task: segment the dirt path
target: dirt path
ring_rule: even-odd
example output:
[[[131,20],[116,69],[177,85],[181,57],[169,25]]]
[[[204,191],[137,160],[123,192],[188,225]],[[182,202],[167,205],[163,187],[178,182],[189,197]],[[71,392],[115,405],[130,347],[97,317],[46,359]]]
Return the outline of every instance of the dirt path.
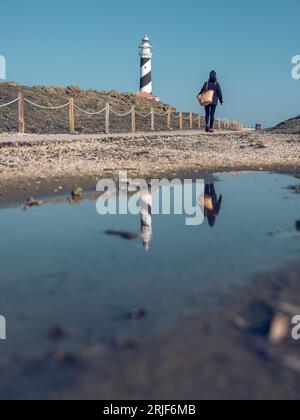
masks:
[[[201,130],[187,130],[175,131],[175,130],[168,132],[162,131],[127,133],[112,133],[108,135],[103,133],[94,135],[88,134],[71,135],[69,134],[27,134],[23,135],[17,134],[6,134],[0,135],[0,146],[9,146],[17,144],[30,143],[31,145],[36,144],[79,141],[90,140],[119,139],[134,139],[142,137],[154,138],[162,136],[164,137],[191,136],[203,134],[203,129]],[[233,133],[227,130],[217,130],[209,136],[215,136]]]

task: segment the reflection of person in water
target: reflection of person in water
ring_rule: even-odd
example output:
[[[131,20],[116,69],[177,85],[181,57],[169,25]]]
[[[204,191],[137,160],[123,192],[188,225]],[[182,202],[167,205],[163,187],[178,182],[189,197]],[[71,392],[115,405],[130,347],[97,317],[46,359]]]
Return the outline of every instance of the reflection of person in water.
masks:
[[[148,251],[152,238],[152,198],[151,189],[149,186],[148,190],[143,190],[140,192],[141,206],[141,237],[142,241],[145,251]]]
[[[218,200],[217,195],[215,191],[214,184],[206,184],[205,187],[205,191],[204,196],[200,196],[200,204],[203,209],[204,213],[204,217],[206,217],[208,221],[210,227],[214,227],[216,220],[216,219],[220,212],[222,203],[222,196],[221,194]]]

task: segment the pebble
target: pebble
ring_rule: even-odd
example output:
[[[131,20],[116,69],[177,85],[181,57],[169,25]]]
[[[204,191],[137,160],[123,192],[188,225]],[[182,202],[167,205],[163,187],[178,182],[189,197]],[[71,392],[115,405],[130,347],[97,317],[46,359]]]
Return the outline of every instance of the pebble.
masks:
[[[71,193],[73,198],[81,198],[83,195],[83,189],[79,187],[77,187],[73,189]]]
[[[128,240],[132,240],[136,239],[139,235],[137,233],[133,232],[120,231],[112,230],[108,230],[104,232],[106,235],[113,236],[118,236],[123,239]]]
[[[63,339],[68,338],[72,335],[71,331],[59,325],[54,325],[56,326],[51,327],[48,333],[48,338],[52,341],[59,341]]]
[[[289,320],[286,315],[281,314],[277,314],[274,318],[271,324],[271,326],[269,334],[269,340],[273,345],[277,345],[279,344],[288,336],[289,332],[289,324],[290,326]]]
[[[32,197],[30,198],[28,198],[24,204],[26,206],[30,207],[37,206],[41,206],[43,205],[43,201],[41,200],[35,199]]]
[[[120,350],[136,350],[139,348],[139,344],[137,341],[130,339],[122,338],[118,338],[112,341],[112,345],[115,349]]]
[[[135,308],[130,311],[130,318],[133,320],[140,320],[146,317],[147,315],[147,311],[143,309],[137,308]]]

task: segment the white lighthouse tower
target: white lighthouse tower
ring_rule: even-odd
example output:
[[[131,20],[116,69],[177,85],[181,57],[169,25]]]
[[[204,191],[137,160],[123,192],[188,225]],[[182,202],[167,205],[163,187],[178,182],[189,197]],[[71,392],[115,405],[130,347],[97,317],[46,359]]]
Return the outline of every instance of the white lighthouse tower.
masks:
[[[150,39],[146,34],[143,39],[142,43],[139,48],[140,48],[141,66],[140,89],[140,93],[145,94],[152,95],[152,50],[153,48],[150,44]]]

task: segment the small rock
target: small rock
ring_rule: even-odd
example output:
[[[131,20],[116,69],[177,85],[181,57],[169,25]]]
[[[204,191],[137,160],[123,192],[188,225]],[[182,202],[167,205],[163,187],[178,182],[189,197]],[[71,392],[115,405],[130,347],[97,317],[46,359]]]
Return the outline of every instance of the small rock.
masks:
[[[299,374],[300,374],[300,359],[296,357],[292,356],[284,356],[282,360],[282,361],[286,368],[290,369]]]
[[[239,318],[243,320],[243,323],[247,331],[248,331],[254,334],[267,337],[269,335],[273,319],[275,315],[273,309],[265,302],[261,300],[258,300],[251,303],[242,314],[239,315]]]
[[[300,185],[292,185],[288,187],[288,189],[293,191],[298,194],[299,192],[300,194]]]
[[[73,198],[75,199],[76,198],[82,198],[83,196],[83,189],[79,187],[77,187],[73,189],[71,193]]]
[[[289,321],[287,317],[285,315],[281,314],[277,314],[274,318],[272,322],[269,334],[269,340],[272,344],[277,345],[281,343],[288,335],[289,333]]]
[[[130,318],[133,320],[139,320],[145,318],[147,315],[147,311],[143,309],[135,308],[130,311]]]
[[[113,340],[112,345],[115,349],[120,350],[136,350],[139,348],[139,344],[137,341],[130,339],[120,338],[116,338],[118,339]]]
[[[280,302],[278,309],[283,313],[289,316],[293,316],[299,314],[300,314],[300,307],[287,302],[282,302],[281,304]]]
[[[234,324],[238,329],[243,330],[247,330],[249,327],[249,325],[247,321],[243,318],[239,316],[237,316],[234,320]]]
[[[118,231],[112,230],[108,230],[104,232],[107,235],[114,236],[118,236],[122,238],[123,239],[128,240],[132,240],[136,239],[139,235],[136,233],[132,232]]]
[[[79,93],[81,90],[79,86],[67,86],[65,90],[66,93],[69,94],[75,93]]]
[[[25,206],[31,207],[36,206],[41,206],[43,205],[43,201],[41,200],[35,199],[31,197],[32,198],[28,198],[25,203]]]
[[[48,338],[52,341],[59,341],[66,338],[70,337],[72,335],[70,331],[63,327],[59,325],[54,325],[56,326],[51,327],[48,333]]]
[[[51,360],[52,360],[56,363],[61,363],[69,365],[77,365],[79,362],[80,361],[78,355],[73,352],[67,351],[60,349],[56,349],[50,356]]]
[[[82,360],[86,361],[90,361],[98,358],[103,355],[104,351],[104,347],[100,345],[93,345],[95,346],[90,346],[85,349],[81,352],[81,356]]]

